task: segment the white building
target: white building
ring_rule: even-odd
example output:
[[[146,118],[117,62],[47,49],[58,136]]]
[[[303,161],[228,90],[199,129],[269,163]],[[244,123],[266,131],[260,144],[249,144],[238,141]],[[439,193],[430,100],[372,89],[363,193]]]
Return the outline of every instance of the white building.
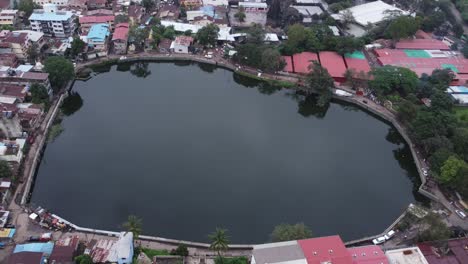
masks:
[[[15,162],[20,163],[23,156],[23,152],[22,150],[25,144],[26,140],[24,139],[17,139],[14,141],[6,141],[0,142],[0,160],[4,160],[10,162]]]
[[[59,6],[68,6],[70,2],[70,0],[33,0],[34,3],[39,5],[42,6],[49,4],[53,4]]]
[[[222,6],[228,6],[228,0],[203,0],[203,5]]]
[[[31,25],[33,31],[42,32],[47,36],[63,38],[71,36],[75,30],[76,26],[75,21],[75,15],[70,11],[59,11],[56,5],[50,4],[45,4],[42,10],[34,10],[34,11],[29,18]]]
[[[44,37],[44,33],[30,30],[16,30],[11,32],[23,33],[27,33],[28,35],[28,39],[32,44],[36,44],[39,51],[42,48],[45,43]]]
[[[17,24],[18,18],[18,10],[9,10],[5,9],[0,11],[0,25],[9,25],[14,26]]]
[[[189,48],[192,44],[194,40],[192,37],[188,36],[177,36],[173,42],[172,41],[170,49],[175,53],[182,53],[186,54],[189,53]]]
[[[264,244],[254,246],[252,256],[251,263],[254,264],[307,264],[307,261],[301,248],[297,241],[286,241],[288,242],[283,242]]]
[[[385,252],[390,264],[428,264],[427,260],[419,249],[418,247],[412,247],[408,248],[404,248],[393,250],[389,250]]]

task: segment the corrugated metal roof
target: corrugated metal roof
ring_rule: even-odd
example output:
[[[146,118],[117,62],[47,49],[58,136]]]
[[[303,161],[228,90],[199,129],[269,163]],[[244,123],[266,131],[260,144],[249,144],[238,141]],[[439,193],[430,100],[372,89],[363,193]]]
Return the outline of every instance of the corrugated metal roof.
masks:
[[[294,54],[292,58],[294,67],[294,72],[298,73],[302,73],[305,74],[310,72],[309,66],[314,62],[312,61],[319,61],[318,56],[316,53],[310,52],[301,52],[303,53]]]
[[[342,56],[339,54],[335,52],[329,51],[324,51],[319,53],[320,62],[323,67],[327,69],[330,75],[335,78],[343,78],[346,71],[346,67]]]
[[[286,242],[274,243],[260,245],[255,247],[252,254],[255,259],[256,264],[262,264],[282,262],[291,261],[297,261],[302,262],[306,264],[306,260],[301,248],[296,241],[290,241]]]
[[[323,237],[300,240],[298,242],[302,249],[306,257],[308,264],[320,264],[324,263],[343,264],[352,264],[352,259],[343,242],[339,236],[330,236],[326,237]]]
[[[407,49],[426,50],[450,50],[449,46],[443,42],[435,39],[407,39],[405,40],[401,40],[395,44],[395,48],[398,49]]]

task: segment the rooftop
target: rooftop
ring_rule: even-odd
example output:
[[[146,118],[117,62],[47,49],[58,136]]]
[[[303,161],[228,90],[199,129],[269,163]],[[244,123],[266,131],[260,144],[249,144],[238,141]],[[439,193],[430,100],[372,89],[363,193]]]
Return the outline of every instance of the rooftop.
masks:
[[[457,264],[468,263],[468,238],[462,238],[460,239],[456,239],[445,241],[431,242],[427,242],[418,244],[419,248],[429,264]],[[446,251],[447,247],[450,250]]]
[[[331,77],[338,78],[344,77],[344,75],[346,71],[346,67],[342,56],[339,54],[335,52],[329,51],[323,51],[319,53],[320,62],[323,67],[327,69]]]
[[[313,61],[319,61],[318,56],[316,53],[308,52],[301,52],[303,53],[293,54],[292,59],[294,67],[294,71],[297,73],[305,73],[303,74],[310,72],[310,68],[309,68]]]
[[[410,248],[406,248],[386,251],[385,254],[389,260],[390,263],[407,264],[428,264],[428,263],[421,252],[418,247],[412,247]]]
[[[306,257],[308,264],[321,264],[325,263],[342,264],[352,264],[352,259],[349,253],[345,247],[343,242],[339,236],[330,236],[326,237],[323,237],[300,240],[298,242],[302,249]]]
[[[42,263],[43,258],[43,254],[42,253],[34,252],[21,252],[19,253],[15,253],[11,255],[8,259],[8,264],[14,264],[23,263],[27,264],[38,263],[36,264]]]
[[[39,10],[34,10],[30,17],[29,16],[29,20],[50,21],[66,21],[73,17],[73,12],[69,11],[61,11],[51,12],[48,10],[41,9]]]
[[[23,44],[28,40],[28,33],[14,32],[9,32],[5,37],[3,41],[8,43]]]
[[[116,17],[112,15],[102,16],[98,16],[94,15],[96,16],[83,16],[79,18],[79,20],[80,24],[89,23],[102,23],[113,22],[115,18]]]
[[[92,25],[88,33],[87,38],[88,40],[91,39],[94,41],[105,41],[106,37],[108,37],[110,34],[109,28],[108,24],[95,24],[93,25]]]
[[[129,25],[128,23],[120,23],[116,25],[113,35],[112,40],[126,40],[128,39]]]
[[[366,246],[349,248],[347,249],[352,258],[353,262],[351,263],[356,264],[372,264],[376,263],[383,264],[389,264],[389,261],[380,247],[375,245],[370,245],[372,246]]]
[[[388,4],[382,1],[378,0],[378,1],[371,2],[356,6],[340,11],[339,14],[331,15],[335,18],[339,19],[343,13],[349,10],[353,15],[355,19],[356,23],[360,24],[361,26],[365,26],[369,23],[374,24],[383,21],[388,11],[399,11],[405,13],[404,11],[398,8]]]
[[[193,37],[187,36],[177,36],[174,41],[177,45],[188,46],[190,46],[193,42],[194,41]]]
[[[299,264],[307,264],[306,260],[301,248],[297,242],[298,241],[289,241],[283,242],[266,244],[258,245],[254,246],[253,252],[253,256],[256,264],[262,264],[284,262],[293,262]]]
[[[401,40],[395,44],[395,48],[398,49],[406,49],[425,50],[450,50],[449,46],[443,42],[435,39],[404,39],[406,40]]]

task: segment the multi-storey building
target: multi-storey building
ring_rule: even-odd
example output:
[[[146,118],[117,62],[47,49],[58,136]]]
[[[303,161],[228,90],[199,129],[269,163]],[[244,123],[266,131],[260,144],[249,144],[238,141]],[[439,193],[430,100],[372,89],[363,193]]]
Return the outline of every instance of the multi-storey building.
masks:
[[[59,11],[56,5],[50,4],[45,4],[42,10],[34,10],[29,19],[30,21],[32,30],[44,33],[47,36],[62,38],[69,37],[72,35],[75,30],[76,26],[75,19],[75,15],[70,11]]]

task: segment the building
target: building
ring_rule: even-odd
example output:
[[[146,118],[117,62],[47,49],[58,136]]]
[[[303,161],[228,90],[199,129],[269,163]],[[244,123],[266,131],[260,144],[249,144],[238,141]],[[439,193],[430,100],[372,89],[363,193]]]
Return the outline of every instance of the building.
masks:
[[[5,9],[0,11],[0,25],[5,25],[16,26],[19,18],[19,11],[17,10],[11,10]]]
[[[391,250],[386,251],[385,254],[386,255],[388,259],[390,264],[429,264],[422,253],[419,249],[418,247],[409,247],[411,248],[406,248]]]
[[[461,264],[468,263],[468,238],[462,238],[458,239],[454,239],[445,241],[430,242],[426,242],[417,244],[418,248],[419,248],[429,264]]]
[[[20,59],[26,59],[27,55],[27,51],[30,45],[30,43],[28,40],[28,33],[14,32],[9,32],[2,41],[4,43],[8,43],[10,47],[12,52]]]
[[[128,8],[128,16],[132,24],[137,24],[141,23],[143,15],[146,13],[145,8],[142,6],[138,5],[134,4],[136,5],[130,5]]]
[[[365,246],[349,248],[347,249],[352,258],[352,263],[355,264],[369,264],[374,263],[385,264],[389,264],[389,261],[380,247],[375,245],[370,245],[372,246]]]
[[[43,6],[49,4],[53,4],[59,6],[69,6],[70,0],[33,0],[34,3],[38,5]]]
[[[173,5],[164,5],[159,11],[157,16],[161,19],[166,20],[170,20],[174,21],[178,19],[179,18],[180,10],[177,6]],[[187,16],[188,14],[188,12],[192,12],[191,11],[187,11]]]
[[[324,237],[300,240],[298,242],[304,254],[308,264],[336,263],[345,264],[349,263],[350,264],[352,263],[352,258],[350,254],[346,248],[343,242],[339,236],[327,236],[329,237]]]
[[[38,83],[43,85],[47,88],[50,93],[51,87],[48,77],[48,73],[38,72],[24,72],[13,70],[0,70],[0,83],[7,84],[19,85],[24,86],[29,86],[33,83]]]
[[[110,16],[114,15],[114,12],[112,10],[104,9],[98,9],[94,10],[90,10],[86,12],[86,15],[89,16]]]
[[[20,263],[29,264],[40,264],[44,263],[45,258],[42,253],[38,252],[21,252],[19,253],[15,253],[10,255],[8,259],[7,264],[16,264]]]
[[[285,242],[272,243],[259,245],[254,246],[252,254],[251,264],[307,264],[307,262],[303,252],[300,246],[297,241],[289,241]]]
[[[0,65],[11,67],[15,67],[19,64],[18,59],[14,53],[0,53]]]
[[[292,56],[293,68],[295,73],[306,74],[310,72],[310,67],[313,62],[319,62],[319,59],[317,54],[312,52],[301,52],[303,53],[295,54]]]
[[[24,102],[26,98],[28,91],[28,87],[23,86],[19,85],[11,84],[0,83],[0,101],[1,103],[5,103],[8,99],[15,100],[15,102]]]
[[[115,53],[118,54],[124,54],[127,52],[128,38],[129,28],[129,24],[127,23],[120,23],[118,24],[117,24],[114,32],[112,38],[113,48]]]
[[[109,263],[128,264],[132,263],[134,250],[133,245],[133,233],[129,232],[121,232],[117,241],[113,240],[104,239],[96,240],[91,240],[87,245],[84,253],[90,255],[94,263]]]
[[[404,39],[406,40],[401,40],[396,43],[395,46],[396,49],[402,49],[421,50],[445,50],[449,52],[450,48],[447,44],[442,41],[434,39]]]
[[[346,63],[346,68],[352,70],[357,74],[361,74],[362,73],[367,74],[371,69],[368,61],[365,56],[363,52],[359,51],[356,51],[352,53],[347,53],[344,55],[345,65]]]
[[[50,4],[45,4],[42,10],[34,10],[29,19],[33,31],[41,32],[45,34],[46,36],[62,38],[70,37],[74,32],[76,27],[74,19],[75,18],[74,14],[70,11],[58,11],[57,6]]]
[[[36,45],[38,51],[42,49],[42,48],[46,42],[44,38],[44,33],[30,30],[16,30],[11,32],[16,33],[27,33],[28,37],[28,41],[32,44]]]
[[[107,24],[96,24],[92,26],[91,27],[86,38],[87,40],[88,46],[96,50],[104,51],[107,50],[108,46],[108,39],[110,35],[109,25]]]
[[[179,0],[180,6],[182,6],[186,8],[186,10],[192,10],[200,8],[203,4],[203,1],[201,0]]]
[[[321,51],[323,52],[319,52],[319,54],[320,64],[326,69],[327,69],[330,75],[335,81],[340,82],[344,82],[345,80],[344,76],[346,72],[346,66],[342,56],[339,54],[335,52],[329,51]]]
[[[158,51],[161,53],[169,53],[171,52],[171,48],[172,40],[168,39],[165,38],[160,41],[158,47]]]
[[[26,139],[17,139],[13,141],[5,140],[1,142],[0,143],[0,160],[4,160],[10,162],[15,162],[19,164],[21,162],[23,155],[23,148],[26,142]]]
[[[189,53],[189,49],[192,44],[194,40],[192,37],[188,36],[177,36],[173,42],[172,43],[170,49],[175,53],[185,53],[185,54]]]
[[[102,23],[108,24],[108,25],[111,30],[114,28],[114,24],[115,16],[113,15],[89,15],[85,16],[79,17],[79,21],[81,29],[84,32],[88,32],[91,27],[92,26],[96,24],[104,24]]]
[[[52,252],[54,247],[54,243],[52,242],[49,242],[45,243],[37,243],[17,244],[15,247],[13,253],[26,252],[38,252],[43,254],[46,256],[50,256]]]
[[[206,5],[217,6],[228,6],[228,0],[203,0],[203,5],[208,6]]]

